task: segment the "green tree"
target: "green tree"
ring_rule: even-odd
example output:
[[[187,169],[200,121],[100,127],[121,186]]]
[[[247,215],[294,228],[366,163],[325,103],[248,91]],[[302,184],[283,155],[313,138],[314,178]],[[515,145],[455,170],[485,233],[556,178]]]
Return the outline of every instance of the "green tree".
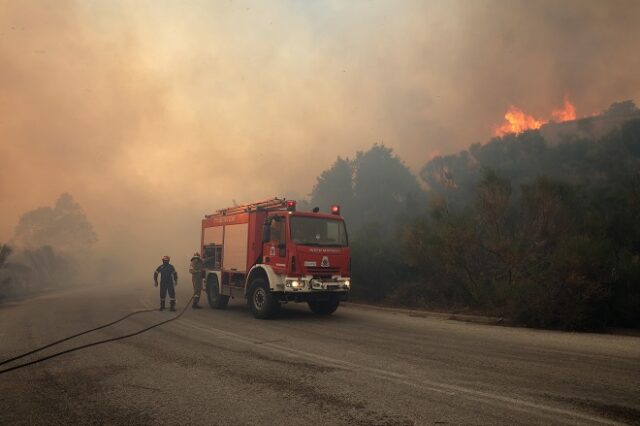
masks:
[[[354,214],[353,208],[354,204],[353,181],[353,163],[348,159],[343,159],[339,156],[332,166],[328,169],[322,172],[312,190],[310,205],[319,207],[324,211],[329,211],[330,206],[334,204],[340,205],[342,214],[348,218],[352,217]]]
[[[358,152],[354,160],[338,158],[334,164],[319,176],[311,194],[311,205],[320,207],[324,210],[332,204],[340,204],[348,225],[352,252],[352,278],[359,284],[354,287],[353,297],[381,301],[408,278],[410,269],[402,256],[399,231],[402,223],[408,217],[423,209],[424,195],[416,179],[398,157],[394,155],[391,149],[381,145],[375,145],[366,152]]]
[[[9,245],[5,244],[0,244],[0,297],[7,293],[7,288],[10,284],[12,280],[11,276],[8,272],[8,260],[11,255],[13,251]]]
[[[77,253],[87,250],[97,241],[97,237],[81,206],[76,202],[70,194],[64,192],[57,200],[53,207],[43,207],[24,213],[20,218],[14,234],[14,240],[18,245],[28,248],[36,248],[44,246],[51,246],[60,251],[69,254]]]
[[[371,223],[376,223],[386,231],[393,231],[397,227],[398,221],[410,215],[414,215],[424,209],[425,197],[416,178],[402,161],[393,153],[392,149],[376,144],[369,150],[365,152],[358,152],[354,161],[354,192],[355,206],[354,210],[357,211],[356,226]]]
[[[545,145],[537,132],[495,139],[484,145],[475,145],[462,154],[435,159],[423,168],[421,175],[431,189],[430,199],[436,202],[430,214],[410,224],[406,233],[405,247],[413,253],[409,258],[428,284],[427,289],[435,287],[432,282],[446,282],[462,292],[447,291],[448,285],[437,286],[449,304],[462,300],[471,306],[510,317],[528,325],[569,329],[598,328],[613,324],[640,327],[640,223],[637,213],[640,209],[640,120],[632,120],[600,139],[568,139],[554,146]]]
[[[14,252],[13,248],[6,244],[0,244],[0,298],[6,297],[10,294],[23,292],[28,290],[30,269],[21,263],[9,261],[9,258],[13,256]]]

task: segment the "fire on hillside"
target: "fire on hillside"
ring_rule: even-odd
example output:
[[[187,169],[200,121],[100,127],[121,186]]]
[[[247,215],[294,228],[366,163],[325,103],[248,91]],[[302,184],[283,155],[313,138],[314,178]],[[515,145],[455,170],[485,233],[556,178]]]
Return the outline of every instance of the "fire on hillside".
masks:
[[[504,116],[505,122],[495,127],[493,132],[494,136],[501,137],[511,133],[518,134],[527,130],[538,129],[549,122],[549,120],[535,117],[526,113],[521,109],[511,104]],[[555,109],[551,112],[552,121],[557,123],[562,122],[576,120],[576,111],[575,107],[570,101],[567,94],[565,95],[562,107]]]

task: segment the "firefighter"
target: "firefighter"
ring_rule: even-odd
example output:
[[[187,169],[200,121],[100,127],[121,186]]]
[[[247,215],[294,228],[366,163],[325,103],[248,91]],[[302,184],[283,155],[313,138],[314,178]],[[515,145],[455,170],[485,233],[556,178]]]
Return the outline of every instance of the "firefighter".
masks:
[[[165,300],[167,292],[169,293],[170,301],[170,311],[176,311],[175,304],[176,304],[175,291],[174,286],[177,286],[178,282],[178,276],[174,266],[169,263],[171,257],[167,256],[163,256],[161,265],[154,271],[154,277],[155,287],[158,287],[158,273],[161,277],[160,284],[160,311],[165,310]]]
[[[202,281],[203,261],[200,255],[197,251],[191,259],[190,267],[189,271],[192,276],[192,281],[194,292],[192,308],[195,309],[200,309],[202,308],[198,305],[203,284]]]

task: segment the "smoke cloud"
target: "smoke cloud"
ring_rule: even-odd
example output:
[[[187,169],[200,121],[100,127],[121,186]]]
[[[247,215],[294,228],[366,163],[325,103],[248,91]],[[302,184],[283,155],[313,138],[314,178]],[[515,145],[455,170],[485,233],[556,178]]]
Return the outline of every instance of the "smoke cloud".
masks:
[[[122,273],[144,277],[163,254],[171,254],[180,268],[199,243],[199,221],[203,214],[228,205],[276,195],[299,197],[308,195],[317,175],[339,156],[347,157],[380,141],[390,147],[416,172],[435,153],[447,154],[488,138],[510,103],[540,116],[561,104],[567,92],[581,116],[604,109],[615,100],[640,98],[640,3],[633,1],[443,1],[265,2],[261,1],[191,2],[155,1],[136,2],[0,1],[0,241],[10,240],[21,213],[51,203],[67,191],[80,203],[99,236],[98,250],[136,268]]]

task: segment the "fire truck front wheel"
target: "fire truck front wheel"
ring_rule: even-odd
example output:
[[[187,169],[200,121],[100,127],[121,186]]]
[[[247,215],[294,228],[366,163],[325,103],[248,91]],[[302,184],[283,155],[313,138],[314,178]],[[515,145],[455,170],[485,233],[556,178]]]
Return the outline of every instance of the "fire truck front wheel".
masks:
[[[209,305],[213,309],[224,309],[227,305],[229,300],[229,296],[223,295],[220,294],[219,289],[218,280],[216,275],[210,275],[207,279],[207,297]]]
[[[255,318],[261,319],[265,319],[273,317],[277,311],[279,304],[277,300],[273,296],[266,281],[262,278],[256,278],[251,283],[248,302]]]
[[[340,301],[337,297],[333,297],[326,301],[309,301],[308,304],[312,312],[319,315],[329,315],[336,311],[339,306]]]

